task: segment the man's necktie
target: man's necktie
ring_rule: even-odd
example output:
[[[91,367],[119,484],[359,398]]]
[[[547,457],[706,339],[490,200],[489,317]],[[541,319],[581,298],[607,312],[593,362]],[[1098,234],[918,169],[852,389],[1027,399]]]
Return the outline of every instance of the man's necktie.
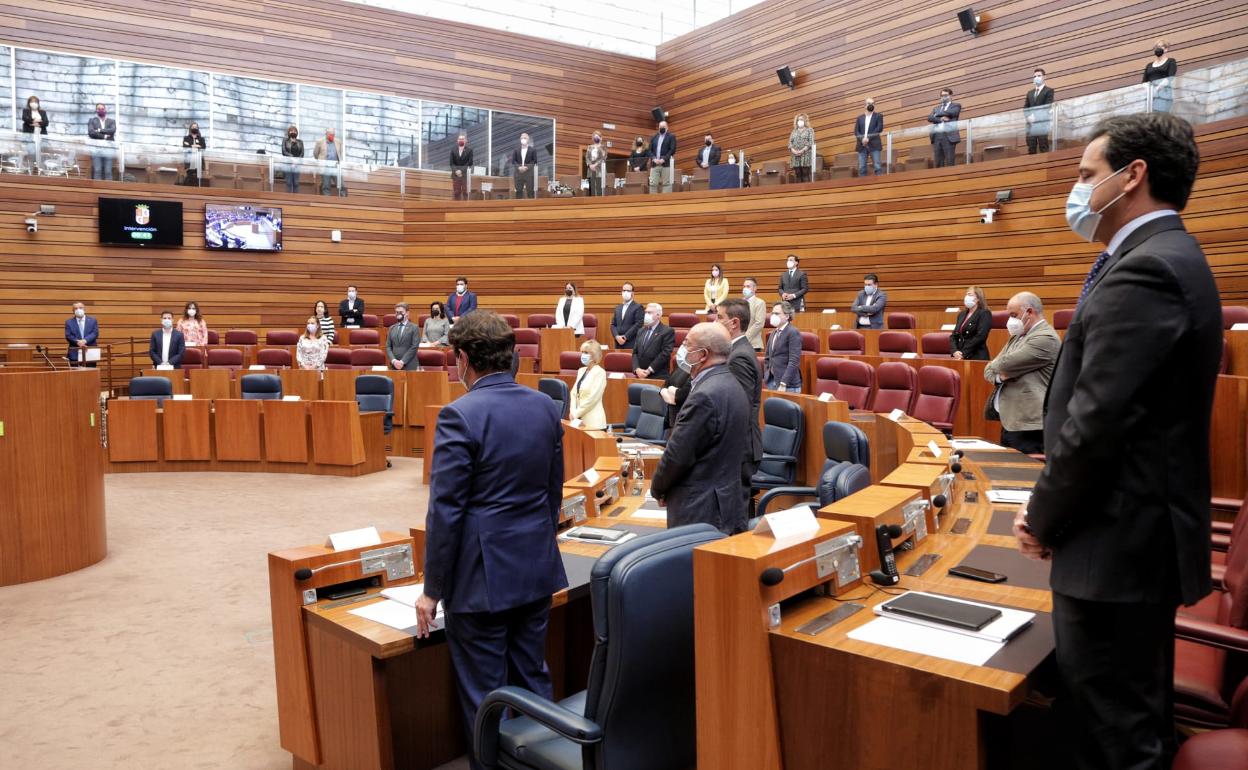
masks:
[[[1109,252],[1105,251],[1098,256],[1088,273],[1083,284],[1076,306],[1077,309],[1090,290],[1096,279],[1110,256]]]

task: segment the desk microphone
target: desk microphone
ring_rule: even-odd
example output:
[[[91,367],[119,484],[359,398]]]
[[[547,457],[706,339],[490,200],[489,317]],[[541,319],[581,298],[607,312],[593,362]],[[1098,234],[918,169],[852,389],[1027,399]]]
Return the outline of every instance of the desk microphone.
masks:
[[[766,586],[774,586],[780,584],[785,578],[786,573],[808,563],[816,560],[821,557],[817,552],[815,555],[798,561],[783,568],[770,567],[762,571],[759,578],[761,583]],[[860,545],[861,539],[854,535],[850,541],[850,545]]]
[[[294,577],[299,581],[304,581],[321,571],[336,567],[360,563],[364,561],[364,558],[357,559],[324,565],[314,568],[300,568],[294,572]]]
[[[950,463],[949,467],[951,472],[955,474],[962,472],[962,464],[955,459],[955,460]]]
[[[47,348],[41,345],[36,345],[35,348],[36,352],[40,354],[49,367],[56,371],[57,368],[47,354]]]
[[[943,494],[938,494],[933,496],[931,501],[933,506],[938,509],[943,509],[947,503],[947,497]]]

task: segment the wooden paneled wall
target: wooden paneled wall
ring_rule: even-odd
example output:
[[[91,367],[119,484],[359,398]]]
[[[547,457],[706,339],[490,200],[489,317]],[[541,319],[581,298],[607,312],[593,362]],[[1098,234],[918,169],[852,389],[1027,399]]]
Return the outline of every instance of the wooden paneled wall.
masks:
[[[650,132],[655,80],[654,61],[337,0],[214,0],[210,3],[135,3],[116,0],[29,2],[0,3],[0,40],[2,44],[132,60],[342,88],[379,92],[556,118],[559,172],[579,172],[579,149],[604,122],[615,123],[618,130],[604,132],[604,138],[625,149],[636,134]]]
[[[853,124],[866,96],[872,95],[889,129],[924,126],[943,86],[951,86],[966,118],[1020,109],[1035,67],[1044,68],[1059,100],[1140,82],[1156,39],[1166,38],[1182,72],[1248,55],[1248,5],[1239,0],[1177,0],[1165,3],[1144,3],[1125,0],[1004,0],[947,2],[848,0],[770,0],[659,46],[657,102],[671,113],[671,127],[691,153],[708,130],[723,147],[746,148],[756,160],[787,158],[786,145],[794,114],[808,112],[823,156],[852,150]],[[982,18],[980,36],[961,32],[955,13],[972,5]],[[799,70],[796,91],[780,86],[774,71],[785,64]]]

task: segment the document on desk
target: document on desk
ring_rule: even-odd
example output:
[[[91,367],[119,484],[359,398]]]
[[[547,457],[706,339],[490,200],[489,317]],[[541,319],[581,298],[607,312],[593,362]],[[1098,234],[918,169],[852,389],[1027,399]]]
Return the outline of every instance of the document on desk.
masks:
[[[955,449],[974,450],[1003,450],[1005,447],[980,439],[951,439],[950,443]]]
[[[1007,490],[1003,489],[990,489],[987,493],[988,500],[993,503],[1004,503],[1008,504],[1013,503],[1019,504],[1028,502],[1031,495],[1030,491],[1017,490],[1011,489]]]
[[[386,598],[379,602],[369,604],[349,611],[349,613],[399,630],[414,634],[417,623],[414,597],[411,605],[391,598]],[[439,603],[431,630],[439,630],[444,627],[445,619],[442,605]],[[403,589],[417,589],[414,595],[418,598],[423,591],[423,583],[412,586],[404,586]],[[388,589],[384,594],[395,589]]]
[[[629,518],[646,520],[667,521],[667,516],[666,509],[659,506],[658,501],[651,497],[647,492],[647,497],[645,501]]]
[[[982,667],[1005,643],[972,637],[964,634],[886,617],[879,617],[849,632],[848,637],[855,640]]]

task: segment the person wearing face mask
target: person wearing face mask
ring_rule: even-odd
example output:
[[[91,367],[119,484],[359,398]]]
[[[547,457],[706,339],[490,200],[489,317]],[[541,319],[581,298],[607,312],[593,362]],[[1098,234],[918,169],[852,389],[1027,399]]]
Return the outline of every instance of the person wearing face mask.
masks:
[[[461,317],[476,310],[478,306],[476,294],[468,290],[468,280],[463,276],[456,278],[456,284],[454,293],[448,296],[446,304],[447,318],[452,325]]]
[[[674,347],[675,333],[671,328],[661,322],[663,311],[662,306],[657,303],[651,303],[646,306],[643,318],[643,326],[636,339],[632,357],[632,368],[635,376],[639,378],[664,378],[669,370],[671,354]]]
[[[650,169],[649,178],[650,193],[664,192],[669,194],[672,190],[674,175],[674,157],[677,150],[677,140],[675,135],[669,131],[668,123],[665,119],[659,123],[658,130],[651,138],[649,150]]]
[[[1169,112],[1173,100],[1172,79],[1177,75],[1177,61],[1168,54],[1168,44],[1164,41],[1158,40],[1153,50],[1154,59],[1146,66],[1142,82],[1150,85],[1152,101],[1152,112]]]
[[[571,328],[578,337],[584,334],[583,320],[584,312],[584,299],[577,294],[575,284],[570,282],[565,284],[564,295],[558,301],[556,307],[554,328]]]
[[[1037,67],[1033,73],[1033,86],[1028,90],[1024,103],[1024,112],[1027,124],[1026,138],[1029,154],[1043,153],[1050,151],[1050,137],[1052,113],[1052,106],[1055,96],[1054,90],[1045,84],[1045,71]]]
[[[601,345],[593,340],[587,340],[580,347],[581,367],[578,371],[571,391],[569,413],[571,417],[582,420],[582,427],[593,430],[605,430],[607,422],[602,400],[606,387],[607,380],[606,373],[601,364],[603,353]]]
[[[767,321],[767,309],[765,301],[757,296],[757,281],[752,277],[746,279],[743,285],[742,296],[748,304],[750,316],[745,333],[750,344],[755,351],[761,351],[763,347],[762,331]]]
[[[632,283],[626,281],[621,288],[621,303],[615,307],[612,315],[611,328],[611,333],[616,348],[622,350],[631,350],[638,333],[642,327],[644,316],[644,309],[642,305],[634,301],[634,287]]]
[[[721,149],[718,145],[714,144],[713,137],[709,134],[704,137],[704,146],[699,149],[694,161],[697,168],[708,169],[719,164],[721,156]]]
[[[953,100],[953,90],[946,87],[941,90],[939,103],[933,108],[927,119],[932,125],[929,134],[934,153],[936,167],[953,166],[956,161],[956,145],[960,143],[961,137],[957,122],[960,116],[961,105]]]
[[[878,275],[871,273],[864,276],[864,287],[858,294],[851,308],[851,312],[857,316],[856,326],[859,328],[882,329],[884,325],[885,311],[887,303],[887,294],[878,287]]]
[[[594,132],[590,146],[586,149],[585,160],[588,182],[588,196],[600,196],[605,194],[606,164],[606,151],[603,145],[601,134]]]
[[[395,305],[394,312],[396,320],[387,332],[386,356],[391,368],[397,370],[407,370],[420,369],[417,360],[420,338],[420,331],[413,322],[408,319],[408,304],[400,302]]]
[[[766,387],[784,392],[800,392],[802,383],[800,367],[801,347],[801,334],[791,323],[795,311],[789,302],[780,302],[774,306],[770,320],[774,330],[767,337],[764,364],[764,383]]]
[[[971,286],[966,291],[964,297],[964,309],[958,313],[953,330],[950,334],[950,346],[953,358],[960,360],[989,360],[987,340],[992,324],[992,314],[986,303],[983,291],[979,286]]]
[[[317,300],[314,305],[314,310],[313,317],[317,320],[320,332],[320,336],[324,337],[331,346],[336,340],[336,326],[331,315],[329,315],[327,303],[322,300]]]
[[[758,417],[763,379],[756,353],[745,333],[751,317],[750,308],[745,300],[733,298],[724,301],[718,308],[717,320],[729,334],[731,342],[731,350],[726,363],[746,396],[749,404],[748,422],[750,435],[742,465],[742,477],[743,495],[748,504],[752,487],[752,478],[761,463],[762,453],[761,429]]]
[[[348,285],[346,298],[340,301],[338,310],[342,325],[347,328],[357,328],[362,326],[365,309],[365,301],[358,296],[357,286]]]
[[[634,172],[644,172],[648,170],[650,158],[647,152],[644,137],[639,136],[635,140],[633,148],[628,161],[628,170]]]
[[[510,159],[513,171],[513,180],[516,198],[534,198],[534,190],[536,186],[538,155],[536,149],[531,146],[530,137],[527,133],[521,133],[519,140],[519,145],[512,153]]]
[[[1049,560],[1057,667],[1065,696],[1057,705],[1071,718],[1063,733],[1074,750],[1075,767],[1165,768],[1177,748],[1173,717],[1176,607],[1193,604],[1210,592],[1210,424],[1222,347],[1221,303],[1209,262],[1180,218],[1196,179],[1200,156],[1190,124],[1165,112],[1107,117],[1094,128],[1080,161],[1078,181],[1065,203],[1068,226],[1082,239],[1106,244],[1086,276],[1048,388],[1043,429],[1045,465],[1026,504],[1017,512],[1013,530],[1024,556]]]
[[[115,141],[116,125],[114,119],[107,116],[107,111],[104,103],[96,103],[95,108],[95,115],[89,119],[87,129],[89,138],[102,142],[111,142]],[[115,150],[107,146],[92,147],[92,179],[113,181],[113,162]]]
[[[84,365],[88,367],[95,367],[95,362],[85,362],[86,350],[96,345],[99,335],[99,327],[97,319],[87,315],[85,304],[77,301],[73,306],[73,316],[65,321],[64,328],[65,338],[69,345],[66,358],[74,365]]]
[[[320,371],[324,369],[331,340],[322,333],[321,319],[317,316],[312,316],[307,319],[304,332],[300,336],[296,346],[296,359],[300,369]]]
[[[287,130],[287,135],[282,144],[282,153],[283,157],[302,158],[304,154],[304,145],[302,140],[298,139],[298,130],[296,126],[290,125]],[[287,193],[299,193],[299,164],[291,162],[287,164],[285,169],[286,185]]]
[[[22,133],[30,135],[24,143],[27,156],[32,164],[31,169],[32,174],[40,163],[40,153],[41,145],[38,137],[47,135],[48,119],[47,112],[41,108],[38,97],[31,95],[22,111]],[[27,160],[23,160],[23,167],[27,161]]]
[[[188,301],[184,306],[184,312],[182,318],[178,320],[177,327],[183,336],[188,347],[203,347],[209,344],[209,331],[205,318],[194,301]]]
[[[729,332],[719,323],[703,322],[692,327],[677,354],[677,364],[691,376],[690,392],[679,412],[651,482],[651,493],[667,510],[668,528],[701,522],[710,523],[728,536],[744,531],[747,517],[746,502],[741,490],[742,459],[750,449],[749,400],[726,363],[731,352]]]
[[[716,264],[711,266],[710,277],[704,282],[704,298],[705,302],[704,313],[714,312],[718,304],[727,298],[729,293],[729,282],[723,274],[720,265]]]
[[[206,141],[201,132],[198,123],[192,121],[182,141],[182,145],[185,149],[202,151],[206,149]],[[189,186],[199,186],[199,167],[202,157],[193,152],[186,152],[186,164],[185,175],[183,183]]]
[[[457,136],[456,145],[451,151],[449,160],[453,189],[453,200],[469,200],[469,185],[471,170],[474,164],[473,155],[473,150],[467,146],[467,134],[461,131]]]
[[[1039,298],[1031,292],[1020,292],[1007,302],[1009,340],[996,357],[986,366],[984,377],[996,387],[985,407],[985,418],[1001,420],[1001,444],[1027,454],[1039,454],[1044,452],[1043,423],[1044,402],[1062,340],[1044,318],[1043,306]]]
[[[341,162],[345,160],[341,139],[336,137],[335,129],[331,127],[326,129],[324,137],[318,140],[314,147],[314,158],[321,163],[320,173],[321,179],[320,191],[321,195],[326,196],[330,194],[330,183],[332,178],[336,186],[340,197],[344,197],[348,194],[344,183]]]
[[[450,326],[442,303],[436,301],[430,304],[429,316],[425,322],[422,333],[422,342],[431,345],[447,345]]]
[[[791,155],[790,165],[794,169],[797,183],[809,182],[811,178],[815,140],[814,132],[807,115],[803,113],[794,117],[793,126],[787,145]]]
[[[174,326],[173,315],[171,311],[166,310],[161,313],[161,328],[153,332],[150,337],[149,356],[154,366],[171,366],[176,369],[180,368],[186,344],[182,333]]]
[[[880,136],[884,128],[884,116],[875,110],[875,103],[873,98],[867,97],[865,104],[865,112],[856,118],[854,131],[855,135],[855,141],[858,157],[858,177],[866,176],[868,153],[871,157],[874,176],[882,174],[881,161],[881,155],[882,145]]]
[[[795,312],[805,311],[805,297],[809,290],[808,277],[800,268],[800,259],[797,255],[789,254],[786,260],[786,270],[780,275],[778,291],[781,301],[791,303]]]

